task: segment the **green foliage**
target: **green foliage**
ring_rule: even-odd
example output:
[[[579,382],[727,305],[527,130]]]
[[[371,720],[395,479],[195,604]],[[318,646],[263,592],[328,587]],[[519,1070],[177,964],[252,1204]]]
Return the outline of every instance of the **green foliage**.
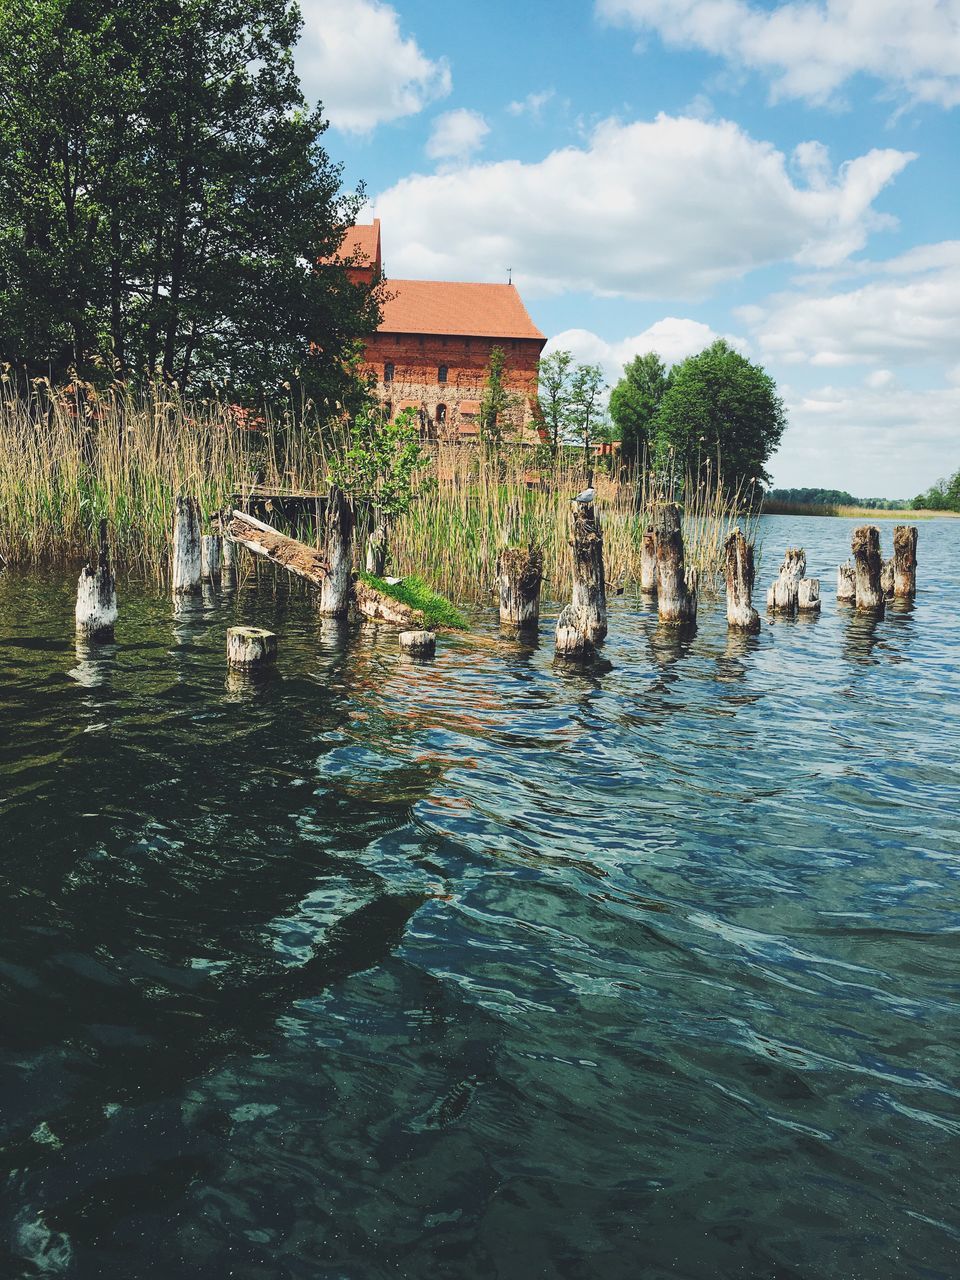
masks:
[[[538,364],[538,393],[540,410],[550,443],[550,448],[555,456],[561,444],[570,436],[572,428],[571,381],[573,373],[573,357],[569,351],[557,349],[541,359]]]
[[[913,505],[920,510],[947,511],[960,512],[960,468],[951,477],[941,479],[925,492],[917,496]]]
[[[421,447],[416,411],[408,408],[391,420],[374,407],[368,407],[357,414],[350,423],[347,448],[330,462],[327,482],[362,502],[371,504],[384,519],[391,521],[408,510],[412,497],[415,472],[426,464],[427,459]]]
[[[498,448],[503,440],[504,418],[513,414],[519,406],[519,397],[508,390],[505,380],[506,364],[506,353],[502,347],[494,346],[491,350],[480,407],[480,428],[482,442]]]
[[[288,400],[341,401],[355,384],[342,359],[350,338],[372,331],[378,320],[378,291],[350,284],[342,267],[315,265],[334,252],[359,200],[340,195],[341,174],[319,143],[326,124],[303,98],[291,54],[303,21],[293,0],[44,0],[0,1],[0,358],[61,383],[75,370],[84,378],[160,376],[182,387],[231,384],[237,395],[258,398],[287,384]]]
[[[389,584],[382,579],[367,573],[359,573],[360,579],[369,586],[397,601],[424,612],[424,628],[432,630],[439,627],[454,630],[468,630],[468,624],[462,613],[445,597],[434,591],[419,576],[408,576],[399,584]]]
[[[774,382],[761,367],[750,362],[721,339],[702,352],[687,359],[673,369],[669,386],[665,389],[654,423],[657,469],[681,475],[704,473],[708,467],[720,470],[728,487],[748,486],[755,479],[769,480],[764,466],[779,443],[786,425],[785,411]]]
[[[653,455],[654,423],[663,397],[670,384],[670,378],[662,361],[655,352],[635,356],[624,368],[624,375],[612,390],[610,397],[610,414],[618,430],[621,443],[621,457],[625,463],[633,464]]]
[[[765,506],[778,505],[829,507],[855,506],[877,510],[901,510],[908,509],[910,504],[905,500],[901,500],[871,497],[865,498],[856,498],[846,491],[812,487],[776,488],[768,490],[764,498]]]
[[[589,453],[589,447],[592,440],[594,427],[601,418],[601,404],[602,394],[606,387],[601,366],[596,364],[577,365],[571,380],[570,397],[572,428],[582,442],[585,456]]]

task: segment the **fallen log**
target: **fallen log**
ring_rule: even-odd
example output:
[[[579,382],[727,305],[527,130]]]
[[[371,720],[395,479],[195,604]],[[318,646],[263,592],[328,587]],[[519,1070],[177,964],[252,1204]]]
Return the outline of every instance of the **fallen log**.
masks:
[[[253,553],[262,556],[315,585],[321,586],[329,573],[329,566],[322,553],[280,533],[269,525],[241,511],[234,509],[225,524],[224,532],[234,542],[245,547]]]

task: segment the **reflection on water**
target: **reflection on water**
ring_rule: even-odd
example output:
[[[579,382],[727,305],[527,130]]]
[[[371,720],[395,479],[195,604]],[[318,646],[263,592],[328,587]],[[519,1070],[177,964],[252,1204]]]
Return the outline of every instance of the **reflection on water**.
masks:
[[[539,648],[500,640],[494,610],[477,622],[490,644],[442,640],[434,663],[404,662],[393,630],[319,620],[305,592],[267,573],[181,601],[125,583],[115,645],[76,643],[71,581],[6,574],[0,588],[0,846],[3,1111],[0,1275],[87,1277],[319,1277],[787,1277],[951,1277],[959,1272],[960,1220],[947,1188],[960,1126],[956,1065],[960,851],[957,524],[935,521],[920,530],[921,596],[880,620],[838,608],[829,590],[818,625],[768,625],[756,636],[727,631],[721,605],[702,604],[696,633],[660,628],[650,603],[618,597],[600,660],[581,669],[555,667],[547,617]],[[810,572],[831,584],[854,522],[768,520],[767,554],[804,544]],[[252,678],[225,668],[226,626],[266,625],[280,636],[278,668]]]

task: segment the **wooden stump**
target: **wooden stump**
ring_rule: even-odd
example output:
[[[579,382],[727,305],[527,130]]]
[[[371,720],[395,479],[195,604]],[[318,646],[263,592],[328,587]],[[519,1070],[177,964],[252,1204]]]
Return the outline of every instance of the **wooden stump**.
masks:
[[[328,497],[326,515],[325,556],[329,569],[320,586],[320,613],[326,616],[341,617],[348,613],[351,598],[354,518],[352,509],[344,493],[336,487],[331,487]]]
[[[534,629],[538,626],[540,598],[543,573],[543,550],[532,545],[528,548],[514,547],[504,549],[498,558],[499,590],[499,612],[501,625],[522,630]]]
[[[226,575],[233,572],[235,568],[235,543],[228,537],[222,539],[221,557],[222,573]]]
[[[578,624],[591,644],[595,645],[603,640],[607,633],[607,608],[604,569],[602,527],[592,502],[573,502],[572,507],[573,535],[573,581],[572,606],[577,615]]]
[[[253,627],[230,627],[227,633],[227,663],[231,667],[247,670],[265,667],[275,661],[277,654],[277,639],[276,634],[264,629]]]
[[[557,621],[555,640],[555,657],[569,660],[581,660],[594,655],[595,645],[588,635],[576,610],[573,605],[567,605],[561,612]]]
[[[892,558],[886,560],[882,560],[881,571],[881,590],[885,598],[892,598],[894,590],[894,562]]]
[[[201,535],[201,578],[205,581],[211,581],[220,577],[223,542],[222,536],[218,534]]]
[[[854,603],[856,595],[856,575],[854,565],[848,561],[838,566],[837,601],[845,603]]]
[[[78,584],[75,612],[76,628],[83,638],[93,641],[104,641],[112,639],[118,612],[115,580],[110,567],[106,520],[101,520],[99,530],[99,551],[96,571],[88,562],[81,571]]]
[[[176,501],[173,531],[172,588],[174,594],[199,593],[201,580],[201,541],[198,505],[195,500],[189,497],[179,496]]]
[[[741,530],[738,528],[728,536],[725,545],[725,566],[727,617],[729,627],[754,633],[760,630],[760,617],[752,606],[751,597],[755,579],[753,546],[749,544]]]
[[[652,596],[656,595],[656,570],[657,566],[656,547],[656,532],[652,525],[644,531],[641,548],[640,565],[640,590],[643,595]]]
[[[805,552],[803,548],[788,548],[780,568],[778,577],[768,590],[767,599],[767,608],[770,613],[788,616],[794,616],[798,609],[799,585],[804,576],[806,565]]]
[[[659,510],[656,527],[656,585],[659,618],[661,622],[673,625],[695,625],[697,614],[696,571],[685,572],[680,510],[676,504],[669,503]]]
[[[916,593],[916,581],[918,528],[914,526],[897,526],[894,533],[894,555],[893,559],[894,573],[893,596],[898,599],[913,599]]]
[[[412,656],[425,657],[434,657],[436,646],[436,634],[427,630],[402,631],[399,635],[399,647],[406,653]]]
[[[805,578],[800,581],[798,588],[798,609],[800,613],[813,614],[819,614],[821,610],[820,579],[815,578]]]
[[[881,585],[882,559],[880,552],[880,537],[878,528],[874,526],[862,526],[855,530],[852,540],[852,550],[856,579],[855,604],[857,611],[882,615],[884,611],[884,597]]]

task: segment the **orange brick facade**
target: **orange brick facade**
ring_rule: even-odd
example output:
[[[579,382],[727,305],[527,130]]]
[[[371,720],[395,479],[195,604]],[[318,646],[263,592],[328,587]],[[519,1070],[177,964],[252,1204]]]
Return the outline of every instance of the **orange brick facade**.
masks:
[[[521,436],[528,438],[534,425],[537,396],[537,366],[544,340],[520,338],[497,338],[379,333],[368,341],[366,349],[367,368],[375,378],[379,396],[387,411],[395,414],[406,407],[418,410],[426,433],[430,438],[469,438],[479,435],[479,411],[493,346],[500,346],[505,355],[504,385],[515,401],[515,406],[500,425],[505,437]]]

